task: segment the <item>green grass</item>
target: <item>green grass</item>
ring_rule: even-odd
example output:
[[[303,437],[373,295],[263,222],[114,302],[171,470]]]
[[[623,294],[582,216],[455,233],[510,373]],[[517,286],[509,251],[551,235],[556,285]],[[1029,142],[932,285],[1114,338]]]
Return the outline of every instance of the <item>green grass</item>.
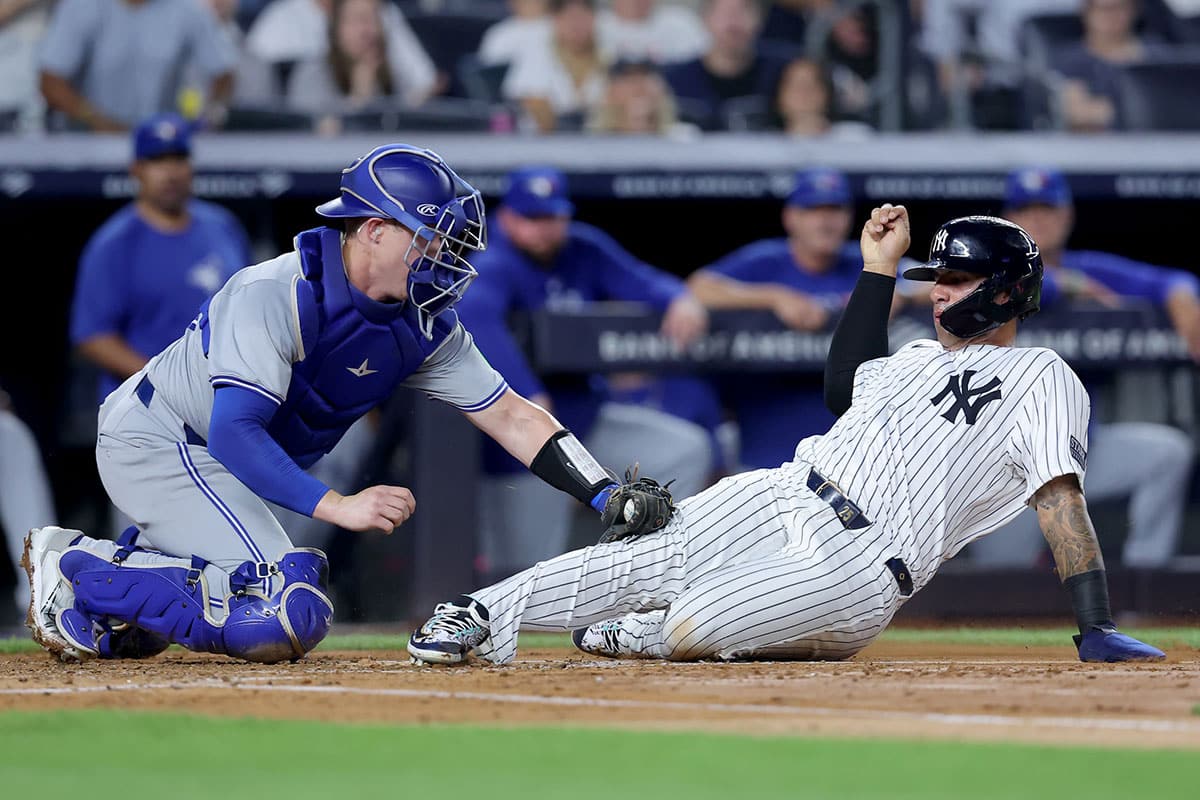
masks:
[[[832,740],[551,728],[424,727],[334,724],[84,711],[0,714],[0,782],[6,797],[171,798],[211,798],[224,795],[297,798],[416,798],[466,795],[486,799],[537,797],[610,800],[616,796],[663,798],[885,798],[889,800],[991,800],[995,798],[1194,798],[1200,763],[1194,752],[1098,749],[879,740]]]
[[[932,629],[912,628],[895,628],[884,632],[880,641],[917,644],[924,643],[952,646],[966,645],[1037,646],[1070,646],[1073,628],[1022,628],[956,627]],[[324,651],[398,651],[404,649],[407,633],[369,634],[330,635],[318,648]],[[1126,633],[1165,649],[1184,647],[1200,649],[1200,628],[1129,628]],[[523,648],[571,648],[570,640],[566,634],[526,633],[520,637]],[[37,645],[27,638],[0,638],[0,654],[37,651]]]

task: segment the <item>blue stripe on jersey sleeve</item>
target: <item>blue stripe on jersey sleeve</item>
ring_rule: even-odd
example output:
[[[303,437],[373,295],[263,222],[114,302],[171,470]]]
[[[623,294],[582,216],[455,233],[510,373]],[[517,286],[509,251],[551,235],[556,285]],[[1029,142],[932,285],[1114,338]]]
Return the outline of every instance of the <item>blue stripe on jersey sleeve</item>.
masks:
[[[222,375],[218,375],[210,377],[210,382],[214,387],[229,386],[244,389],[256,393],[273,402],[275,406],[280,406],[284,400],[280,396],[259,385],[234,376]]]
[[[468,413],[475,413],[486,409],[495,404],[509,389],[507,382],[502,381],[500,385],[484,399],[471,405],[462,406],[458,406],[459,410]]]

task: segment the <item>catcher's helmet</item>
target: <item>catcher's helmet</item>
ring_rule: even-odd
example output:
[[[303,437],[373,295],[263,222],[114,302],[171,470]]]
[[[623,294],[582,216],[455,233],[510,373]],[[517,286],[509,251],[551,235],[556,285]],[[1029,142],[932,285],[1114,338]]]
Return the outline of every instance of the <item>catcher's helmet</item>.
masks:
[[[951,220],[942,225],[933,238],[927,263],[906,269],[902,275],[909,280],[934,281],[942,272],[959,271],[980,275],[986,278],[973,292],[944,310],[940,319],[941,327],[959,338],[973,338],[996,328],[1012,319],[1023,319],[1038,311],[1044,267],[1037,244],[1021,227],[1006,220],[987,216],[969,216]],[[1000,293],[1008,293],[1004,303],[995,302]]]
[[[342,172],[340,196],[317,207],[317,214],[333,218],[377,217],[395,220],[414,234],[407,258],[411,269],[408,284],[409,299],[417,309],[422,331],[427,338],[432,336],[433,318],[449,308],[462,296],[477,273],[466,257],[467,252],[486,249],[486,229],[484,207],[480,193],[460,177],[434,151],[398,143],[378,147],[358,159]],[[439,248],[430,247],[436,236],[442,238]]]

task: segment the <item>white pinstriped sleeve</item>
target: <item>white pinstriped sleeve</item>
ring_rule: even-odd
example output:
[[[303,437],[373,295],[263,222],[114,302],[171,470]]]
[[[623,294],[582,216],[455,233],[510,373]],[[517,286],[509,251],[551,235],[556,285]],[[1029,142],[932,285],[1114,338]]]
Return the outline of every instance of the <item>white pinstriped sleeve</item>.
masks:
[[[1016,462],[1025,476],[1027,501],[1046,483],[1059,476],[1075,474],[1083,487],[1086,469],[1088,424],[1090,415],[1090,400],[1084,386],[1072,369],[1058,355],[1052,355],[1053,360],[1037,385],[1033,386],[1025,399],[1014,442]]]

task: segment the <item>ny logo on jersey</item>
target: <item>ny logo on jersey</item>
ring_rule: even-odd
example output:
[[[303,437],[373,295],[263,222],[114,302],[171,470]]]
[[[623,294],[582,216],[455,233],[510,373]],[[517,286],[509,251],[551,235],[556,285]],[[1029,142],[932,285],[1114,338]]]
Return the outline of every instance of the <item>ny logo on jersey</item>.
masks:
[[[963,413],[967,425],[974,425],[982,409],[989,403],[1001,398],[1001,381],[997,376],[983,386],[973,388],[969,385],[976,374],[975,370],[966,370],[960,375],[956,374],[951,376],[945,389],[930,400],[935,407],[952,394],[955,402],[941,415],[952,423],[956,422],[959,412]]]

